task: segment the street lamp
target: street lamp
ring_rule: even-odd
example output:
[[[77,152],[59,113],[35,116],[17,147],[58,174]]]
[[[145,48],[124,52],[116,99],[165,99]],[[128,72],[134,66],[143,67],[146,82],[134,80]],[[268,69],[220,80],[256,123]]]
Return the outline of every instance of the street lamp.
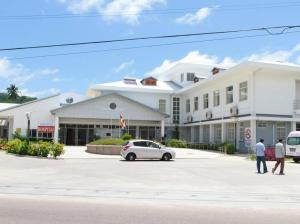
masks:
[[[26,112],[26,115],[25,113],[27,120],[27,138],[29,141],[30,131],[30,124],[31,112]]]

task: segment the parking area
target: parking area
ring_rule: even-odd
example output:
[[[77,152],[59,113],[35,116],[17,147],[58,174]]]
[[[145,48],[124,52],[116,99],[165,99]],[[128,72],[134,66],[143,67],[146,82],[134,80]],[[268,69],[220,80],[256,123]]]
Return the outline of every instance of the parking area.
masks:
[[[242,206],[269,207],[278,206],[288,208],[300,207],[300,195],[299,191],[300,181],[299,175],[300,165],[292,162],[286,162],[286,176],[272,175],[270,172],[266,174],[256,174],[255,163],[243,157],[229,156],[203,151],[176,149],[178,153],[178,159],[169,162],[159,161],[144,161],[126,162],[119,156],[104,157],[99,155],[84,154],[84,148],[66,148],[66,153],[64,157],[57,160],[15,156],[6,154],[0,150],[0,195],[20,195],[62,197],[75,197],[99,200],[114,200],[161,204],[165,203],[170,204],[176,203],[189,206],[194,205]],[[275,162],[268,162],[269,171]]]

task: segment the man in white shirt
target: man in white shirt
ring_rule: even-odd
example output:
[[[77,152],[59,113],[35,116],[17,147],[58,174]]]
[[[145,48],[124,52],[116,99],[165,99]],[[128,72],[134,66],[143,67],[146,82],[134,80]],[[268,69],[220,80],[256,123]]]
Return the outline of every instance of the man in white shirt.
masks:
[[[272,170],[273,175],[280,163],[280,171],[279,175],[284,175],[284,171],[285,155],[285,149],[283,144],[282,143],[282,139],[280,139],[278,143],[275,146],[275,156],[277,161],[274,168]]]

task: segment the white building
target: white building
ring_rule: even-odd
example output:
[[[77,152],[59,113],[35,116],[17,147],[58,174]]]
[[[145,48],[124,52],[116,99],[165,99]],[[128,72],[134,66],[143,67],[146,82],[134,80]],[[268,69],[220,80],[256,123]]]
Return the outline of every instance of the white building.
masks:
[[[190,64],[178,64],[159,77],[148,77],[144,79],[128,78],[117,82],[98,84],[89,88],[87,92],[88,99],[84,100],[82,98],[66,105],[60,105],[61,101],[67,99],[65,95],[55,96],[10,108],[0,111],[0,119],[6,119],[10,137],[16,131],[26,134],[28,126],[25,112],[31,112],[31,136],[43,136],[43,131],[52,131],[52,137],[57,141],[70,145],[83,145],[96,138],[117,137],[121,134],[119,125],[121,114],[127,123],[127,131],[135,137],[153,139],[170,138],[179,137],[193,143],[215,143],[230,142],[235,144],[240,151],[246,150],[246,146],[254,143],[260,138],[264,138],[267,145],[274,145],[279,138],[284,139],[291,130],[300,129],[300,67],[288,64],[253,62],[248,61],[226,70],[204,65]],[[247,129],[247,140],[244,134]],[[49,133],[44,135],[49,138]]]

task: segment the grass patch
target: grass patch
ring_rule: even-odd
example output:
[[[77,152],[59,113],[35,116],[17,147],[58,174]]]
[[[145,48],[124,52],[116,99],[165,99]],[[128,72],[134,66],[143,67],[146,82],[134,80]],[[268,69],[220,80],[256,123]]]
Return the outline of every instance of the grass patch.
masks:
[[[93,145],[123,145],[127,140],[120,139],[116,138],[110,138],[106,139],[101,139],[94,141],[88,144]]]

